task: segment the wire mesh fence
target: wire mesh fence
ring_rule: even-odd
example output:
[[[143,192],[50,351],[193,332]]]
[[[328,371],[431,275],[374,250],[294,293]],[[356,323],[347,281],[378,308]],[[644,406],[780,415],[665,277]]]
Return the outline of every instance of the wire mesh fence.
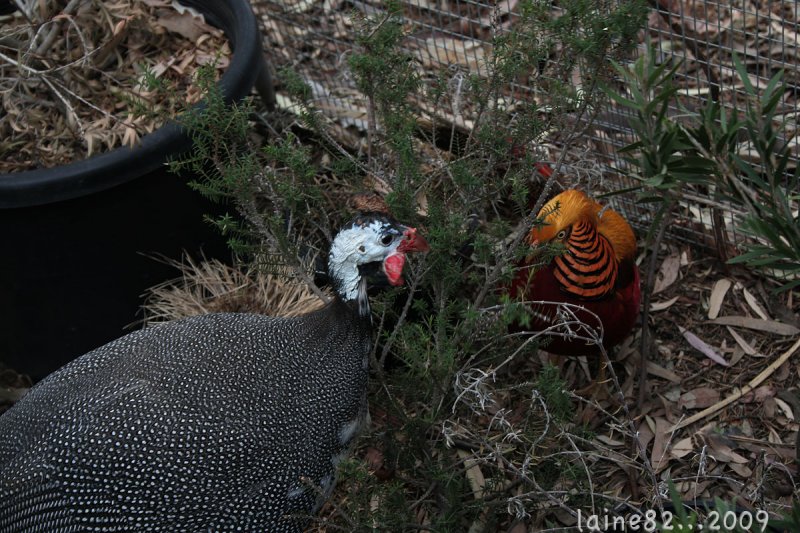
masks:
[[[674,81],[680,86],[679,100],[686,110],[698,110],[711,100],[733,109],[744,102],[743,82],[734,69],[733,56],[737,53],[746,67],[750,83],[762,89],[773,75],[783,69],[786,87],[778,115],[784,121],[785,141],[798,153],[797,111],[798,57],[800,8],[796,1],[712,0],[651,0],[646,30],[640,33],[639,52],[651,41],[661,60],[681,61]],[[347,56],[353,52],[355,27],[359,18],[381,16],[387,8],[378,0],[254,0],[254,6],[263,21],[270,61],[277,69],[288,66],[301,75],[311,88],[316,106],[330,119],[331,131],[337,140],[352,147],[362,146],[368,126],[367,103],[348,71]],[[428,101],[415,101],[421,120],[469,132],[474,123],[468,105],[460,100],[468,75],[485,75],[495,36],[511,29],[519,20],[519,0],[406,0],[402,2],[406,34],[404,46],[424,72],[447,80],[450,96],[447,106],[434,109]],[[618,149],[633,140],[627,111],[611,103],[597,112],[592,126],[585,129],[582,138],[572,143],[564,170],[566,185],[580,185],[596,193],[621,189],[633,185],[625,175],[626,165]],[[737,232],[737,207],[716,199],[713,191],[698,189],[685,194],[670,230],[671,236],[712,249],[722,233],[730,244],[740,243],[745,237]],[[515,104],[537,98],[537,91],[547,90],[547,84],[533,74],[512,84],[505,93],[503,105],[513,114]],[[654,211],[646,204],[637,203],[634,195],[620,195],[610,201],[635,225],[643,229],[651,225]],[[740,153],[745,157],[754,157],[743,138]],[[279,104],[288,107],[294,103],[284,94],[279,94]],[[546,137],[542,142],[544,160],[550,153]],[[598,9],[623,2],[597,2]],[[553,17],[559,15],[558,2],[552,2]],[[583,83],[575,74],[567,73],[575,84]],[[681,109],[672,109],[675,120],[680,120]]]

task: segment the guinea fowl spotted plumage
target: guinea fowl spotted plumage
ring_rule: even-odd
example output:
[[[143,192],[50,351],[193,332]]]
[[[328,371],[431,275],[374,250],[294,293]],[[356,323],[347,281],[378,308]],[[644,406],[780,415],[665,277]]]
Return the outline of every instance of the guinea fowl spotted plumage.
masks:
[[[603,336],[602,345],[607,349],[620,343],[632,331],[640,306],[640,278],[635,262],[636,242],[633,230],[620,214],[610,208],[605,208],[579,190],[566,190],[550,200],[539,213],[545,224],[532,229],[526,238],[529,244],[561,243],[564,251],[545,265],[539,265],[535,257],[523,261],[511,285],[510,293],[515,298],[529,301],[546,302],[533,306],[528,329],[538,331],[554,328],[545,350],[561,355],[592,355],[599,352],[598,344],[586,341],[586,336],[595,336],[584,329],[582,333],[573,323],[572,330],[577,336],[572,337],[564,325],[568,318],[576,319]],[[558,304],[570,304],[574,317],[559,313]]]
[[[337,295],[321,310],[295,318],[278,318],[247,314],[212,314],[170,322],[126,335],[73,361],[35,386],[24,398],[0,417],[0,532],[170,531],[301,531],[308,515],[315,513],[333,488],[335,468],[367,418],[366,389],[371,338],[370,312],[364,270],[381,273],[393,286],[401,284],[405,253],[428,250],[426,241],[411,229],[378,212],[360,215],[338,233],[331,246],[328,270]]]

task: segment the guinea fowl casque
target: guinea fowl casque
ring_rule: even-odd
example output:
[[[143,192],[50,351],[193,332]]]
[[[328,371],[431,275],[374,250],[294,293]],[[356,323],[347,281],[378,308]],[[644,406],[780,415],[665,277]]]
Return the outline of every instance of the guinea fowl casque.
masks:
[[[630,226],[619,213],[602,206],[579,190],[567,190],[554,197],[541,209],[539,216],[545,224],[530,230],[526,241],[532,246],[551,243],[561,243],[564,252],[541,267],[533,256],[523,261],[511,284],[510,293],[517,300],[553,302],[534,306],[531,311],[529,330],[542,331],[565,321],[564,315],[558,313],[558,304],[571,304],[576,319],[598,332],[602,327],[604,348],[608,350],[626,338],[634,326],[640,305],[640,278],[635,261],[636,243],[634,234]],[[599,353],[599,346],[583,338],[571,337],[565,327],[557,327],[544,350],[561,355],[593,355]],[[581,336],[581,332],[573,325],[571,330]]]
[[[250,314],[211,314],[176,321],[134,332],[80,357],[43,380],[0,418],[0,531],[58,533],[100,531],[302,531],[307,517],[315,513],[333,489],[335,469],[367,418],[366,390],[372,335],[365,271],[381,274],[391,285],[401,285],[405,253],[428,250],[426,240],[382,213],[364,213],[343,228],[333,241],[329,257],[329,274],[337,294],[324,309],[292,319]]]

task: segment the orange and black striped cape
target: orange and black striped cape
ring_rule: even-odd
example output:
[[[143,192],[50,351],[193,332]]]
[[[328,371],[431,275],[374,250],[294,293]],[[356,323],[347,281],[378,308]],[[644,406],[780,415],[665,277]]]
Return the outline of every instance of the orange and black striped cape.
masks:
[[[618,344],[630,333],[638,316],[641,295],[638,269],[635,264],[636,240],[630,225],[616,212],[602,206],[578,190],[567,190],[550,200],[539,213],[545,224],[530,231],[527,241],[532,246],[560,241],[564,248],[564,252],[545,265],[539,265],[535,254],[522,261],[510,287],[510,295],[517,300],[552,302],[531,305],[530,324],[523,329],[541,331],[559,322],[564,322],[564,316],[558,316],[558,303],[574,304],[576,317],[597,331],[602,326],[603,344],[606,349]],[[580,339],[554,335],[544,350],[563,355],[590,355],[598,352],[597,346]],[[560,328],[563,334],[568,330]]]

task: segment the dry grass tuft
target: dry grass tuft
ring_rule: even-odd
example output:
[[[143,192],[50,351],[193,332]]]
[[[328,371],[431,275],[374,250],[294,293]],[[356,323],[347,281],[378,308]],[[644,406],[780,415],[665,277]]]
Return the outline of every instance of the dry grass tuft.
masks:
[[[231,51],[222,31],[211,26],[188,10],[179,10],[168,0],[16,0],[23,10],[0,19],[0,174],[61,165],[121,146],[135,146],[142,136],[152,132],[186,106],[199,101],[202,96],[193,80],[196,70],[203,65],[212,64],[217,79],[228,65]]]
[[[297,316],[319,309],[324,304],[307,286],[272,275],[252,270],[242,271],[214,259],[197,262],[187,256],[183,262],[167,261],[181,272],[181,278],[163,283],[148,290],[144,307],[144,324],[149,324],[215,312],[236,312],[266,314],[272,316]]]

